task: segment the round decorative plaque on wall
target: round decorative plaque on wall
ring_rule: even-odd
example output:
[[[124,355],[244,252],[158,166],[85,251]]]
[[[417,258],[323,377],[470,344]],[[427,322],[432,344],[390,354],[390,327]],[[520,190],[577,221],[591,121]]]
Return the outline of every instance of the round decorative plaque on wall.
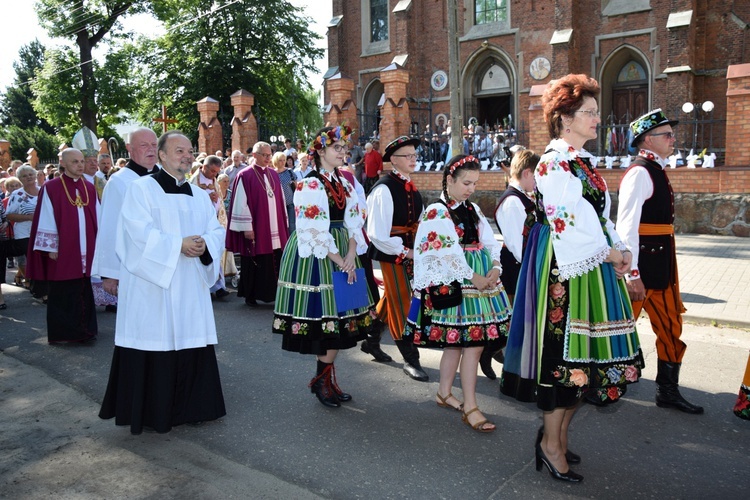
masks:
[[[546,58],[541,56],[534,59],[531,63],[529,69],[531,77],[536,80],[541,80],[545,79],[549,75],[551,68],[550,61]]]
[[[441,70],[436,70],[433,74],[431,78],[431,86],[434,91],[439,92],[443,90],[447,87],[448,83],[448,77],[445,71]]]

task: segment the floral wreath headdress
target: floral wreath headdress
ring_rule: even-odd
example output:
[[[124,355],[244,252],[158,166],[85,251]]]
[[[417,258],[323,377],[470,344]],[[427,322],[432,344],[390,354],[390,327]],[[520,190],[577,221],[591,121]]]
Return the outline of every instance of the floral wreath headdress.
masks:
[[[317,151],[320,155],[320,151],[341,140],[348,141],[353,131],[350,127],[344,125],[335,127],[327,132],[323,132],[314,139],[311,146],[308,151],[311,155]]]
[[[477,163],[478,163],[477,159],[472,155],[469,155],[454,163],[449,167],[449,172],[448,170],[449,175],[453,175],[455,171],[458,167],[470,162]]]

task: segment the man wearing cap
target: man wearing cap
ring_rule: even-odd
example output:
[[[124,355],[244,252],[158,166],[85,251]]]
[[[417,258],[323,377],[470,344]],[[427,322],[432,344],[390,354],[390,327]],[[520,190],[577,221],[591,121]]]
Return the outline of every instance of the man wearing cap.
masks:
[[[418,348],[411,342],[403,340],[403,334],[412,296],[411,280],[413,275],[413,245],[418,223],[424,207],[422,197],[409,178],[416,168],[416,148],[420,139],[401,136],[387,145],[383,160],[392,164],[393,170],[375,183],[367,199],[368,213],[367,232],[370,242],[368,254],[372,259],[380,262],[384,284],[384,294],[377,306],[378,317],[387,323],[392,336],[405,361],[404,372],[417,381],[428,381],[429,377],[420,365]],[[362,351],[370,353],[370,346],[367,339],[361,346]]]
[[[674,149],[675,137],[671,127],[679,122],[667,118],[659,108],[642,116],[629,125],[633,138],[631,146],[638,149],[638,155],[626,172],[620,184],[618,216],[616,230],[633,255],[630,274],[626,275],[628,289],[633,305],[634,318],[638,318],[642,309],[646,310],[656,337],[658,361],[656,402],[657,406],[677,409],[686,413],[695,414],[703,413],[703,408],[688,402],[679,392],[679,373],[686,345],[680,338],[682,331],[682,314],[685,310],[680,296],[674,236],[674,194],[664,168]]]
[[[98,165],[99,141],[96,135],[88,127],[84,126],[74,135],[72,142],[72,147],[79,150],[83,154],[85,163],[83,174],[83,178],[96,186],[94,177],[98,169]],[[101,195],[98,191],[97,196],[101,200]]]

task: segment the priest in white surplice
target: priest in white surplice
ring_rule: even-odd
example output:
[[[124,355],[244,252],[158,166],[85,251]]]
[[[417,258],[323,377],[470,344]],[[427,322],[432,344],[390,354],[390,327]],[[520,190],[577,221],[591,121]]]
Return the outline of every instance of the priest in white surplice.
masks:
[[[209,288],[217,281],[225,234],[207,192],[185,181],[193,161],[191,142],[181,132],[169,131],[158,140],[158,156],[163,168],[155,174],[133,181],[128,188],[118,223],[116,251],[122,263],[119,278],[119,307],[116,324],[115,347],[109,382],[100,413],[101,418],[116,418],[116,425],[130,425],[131,433],[140,434],[145,427],[161,433],[170,431],[173,425],[210,421],[226,414],[214,348],[217,338]]]
[[[117,224],[127,189],[130,183],[153,172],[157,161],[157,135],[149,128],[140,128],[130,133],[127,147],[130,158],[125,167],[113,174],[108,181],[103,192],[101,202],[101,214],[92,269],[92,275],[102,279],[101,297],[97,297],[98,290],[94,286],[94,294],[98,304],[116,304],[116,300],[111,300],[117,296],[118,281],[120,270],[120,260],[115,251]]]

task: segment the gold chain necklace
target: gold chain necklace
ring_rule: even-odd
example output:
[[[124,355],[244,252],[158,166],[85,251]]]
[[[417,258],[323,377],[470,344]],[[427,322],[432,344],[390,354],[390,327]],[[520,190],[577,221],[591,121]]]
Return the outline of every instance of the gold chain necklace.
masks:
[[[89,194],[84,184],[84,191],[86,195],[86,199],[85,204],[81,198],[80,193],[76,193],[76,199],[74,200],[72,199],[66,186],[66,183],[64,179],[61,179],[64,190],[67,198],[71,205],[81,208],[87,206],[90,200],[89,198]]]
[[[273,182],[270,176],[268,176],[270,187],[264,180],[264,176],[258,173],[257,169],[254,166],[253,169],[261,184],[265,190],[269,198],[273,198],[274,194],[273,189],[274,189]]]

